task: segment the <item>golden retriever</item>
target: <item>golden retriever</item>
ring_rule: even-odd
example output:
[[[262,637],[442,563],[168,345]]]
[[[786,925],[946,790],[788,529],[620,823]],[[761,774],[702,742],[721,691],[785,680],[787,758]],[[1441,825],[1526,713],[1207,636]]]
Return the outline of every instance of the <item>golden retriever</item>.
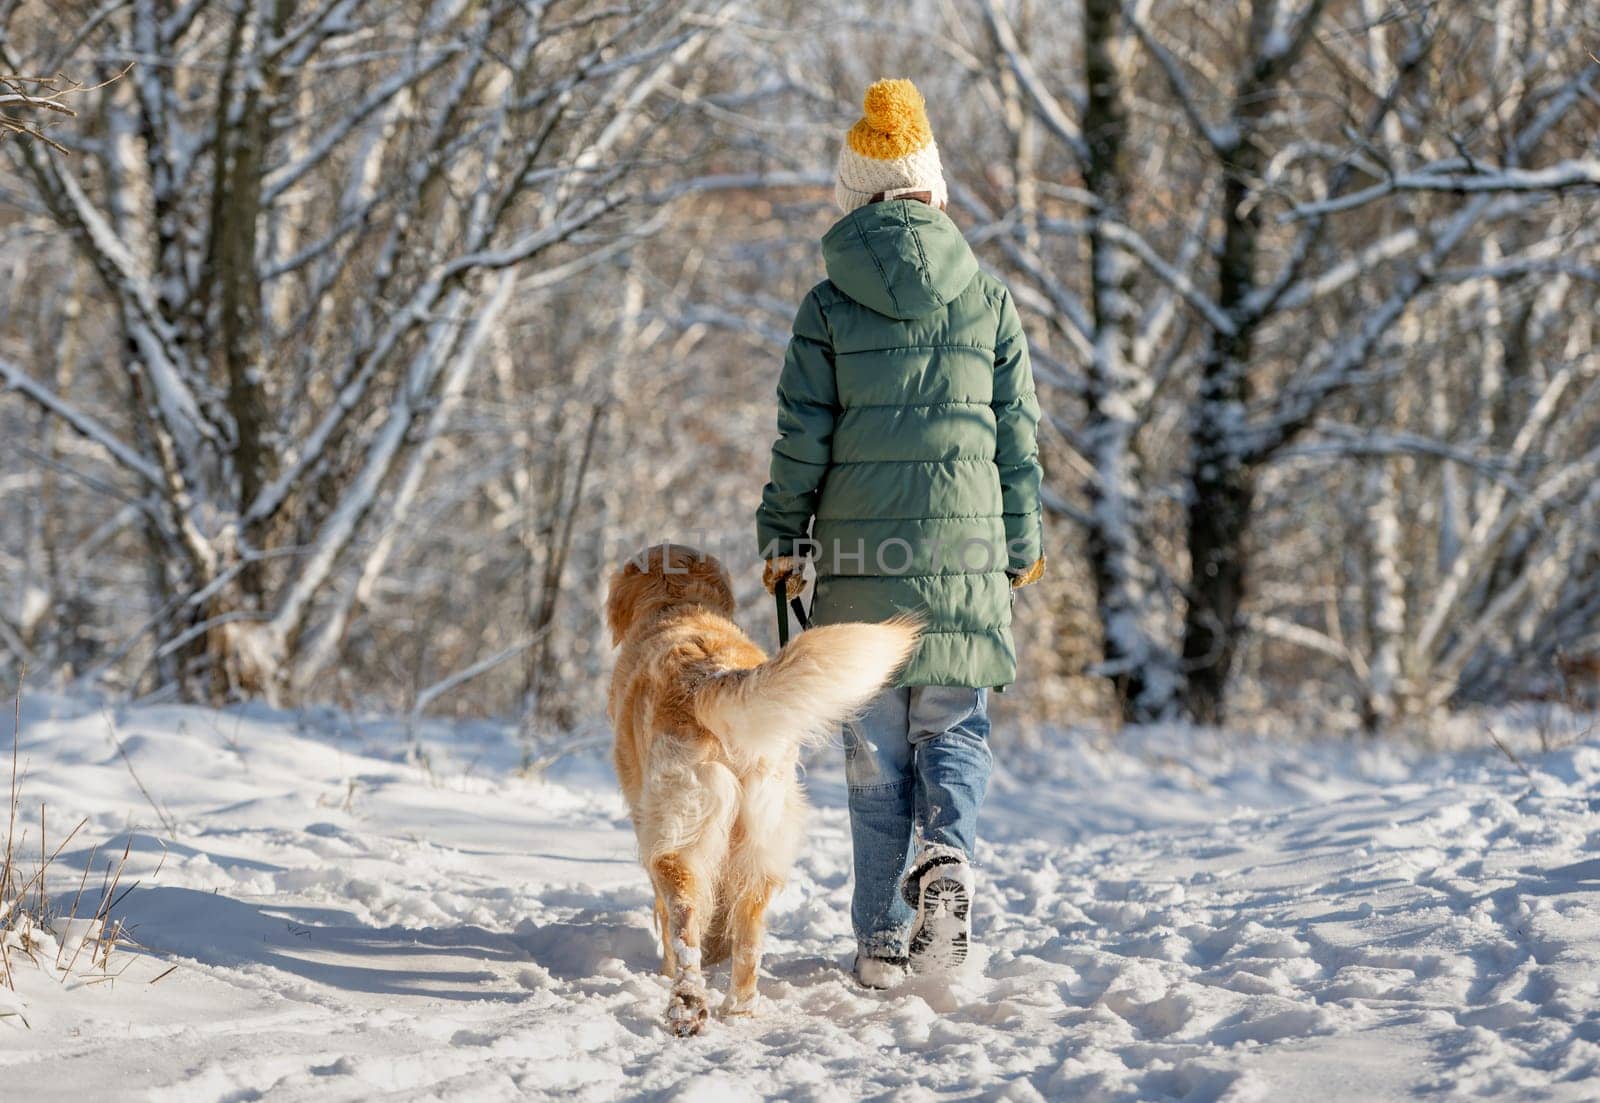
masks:
[[[703,967],[732,957],[732,980],[722,1012],[743,1015],[754,1010],[766,908],[784,882],[799,848],[807,806],[797,775],[798,751],[803,744],[826,741],[903,666],[918,638],[914,621],[824,626],[802,633],[772,660],[729,619],[735,607],[727,573],[715,558],[683,545],[662,544],[638,553],[611,578],[605,613],[614,645],[620,648],[607,709],[615,732],[614,762],[638,838],[640,859],[654,884],[665,974],[673,980],[666,1025],[680,1037],[700,1033],[708,1014]]]

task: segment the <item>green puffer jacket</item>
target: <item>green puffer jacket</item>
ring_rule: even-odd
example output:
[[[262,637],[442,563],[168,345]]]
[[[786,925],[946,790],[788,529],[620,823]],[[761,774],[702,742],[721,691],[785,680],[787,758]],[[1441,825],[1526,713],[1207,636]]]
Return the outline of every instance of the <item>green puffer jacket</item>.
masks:
[[[762,556],[811,555],[817,568],[814,622],[881,621],[903,611],[919,613],[927,632],[898,684],[1000,687],[1015,680],[1008,570],[1023,572],[1041,556],[1040,477],[1035,433],[1039,415],[1024,332],[1007,288],[983,272],[954,222],[934,206],[905,199],[868,204],[837,222],[821,241],[829,279],[811,290],[799,310],[778,387],[780,436],[772,449],[770,476],[756,520]]]

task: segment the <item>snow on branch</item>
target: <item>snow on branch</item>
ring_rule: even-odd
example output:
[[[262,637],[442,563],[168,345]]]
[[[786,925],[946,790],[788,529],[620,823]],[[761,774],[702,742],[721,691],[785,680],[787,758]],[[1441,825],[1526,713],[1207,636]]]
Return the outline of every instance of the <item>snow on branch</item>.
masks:
[[[1103,232],[1142,261],[1150,271],[1165,283],[1195,310],[1203,316],[1211,327],[1220,333],[1231,335],[1238,329],[1235,320],[1195,283],[1183,269],[1166,261],[1145,238],[1124,222],[1105,220],[1100,225]]]
[[[1199,137],[1219,155],[1225,158],[1238,146],[1241,136],[1236,127],[1214,124],[1209,121],[1177,58],[1153,36],[1137,13],[1136,6],[1131,2],[1124,5],[1124,16],[1135,35],[1160,68],[1173,95],[1186,118]]]
[[[1275,615],[1257,614],[1249,618],[1250,626],[1265,636],[1327,655],[1353,666],[1358,662],[1358,658],[1345,643],[1311,627]]]
[[[1014,286],[1012,290],[1017,299],[1058,322],[1056,328],[1072,345],[1075,352],[1086,362],[1093,358],[1091,335],[1094,329],[1086,303],[1055,273],[1054,268],[1010,231],[1010,224],[997,217],[977,195],[952,178],[949,182],[951,200],[974,216],[982,224],[969,232],[969,237],[985,235],[992,226],[997,231],[990,235],[1012,263],[1028,276],[1029,284]]]
[[[141,356],[149,380],[155,392],[154,407],[160,417],[162,429],[171,436],[179,464],[186,473],[195,467],[194,453],[196,438],[219,440],[217,429],[206,420],[173,350],[176,342],[170,326],[157,306],[158,296],[153,281],[144,271],[105,216],[88,197],[74,174],[53,172],[53,166],[35,166],[45,173],[60,198],[65,200],[103,279],[127,310],[128,337]]]
[[[1542,169],[1524,169],[1505,167],[1472,171],[1422,171],[1400,174],[1366,189],[1294,207],[1279,217],[1283,221],[1306,219],[1356,209],[1383,197],[1401,192],[1442,192],[1456,194],[1522,192],[1549,192],[1600,186],[1600,158],[1571,159]]]
[[[1416,226],[1408,226],[1388,234],[1356,251],[1321,272],[1287,285],[1275,298],[1276,308],[1285,311],[1299,309],[1312,304],[1359,280],[1367,280],[1384,263],[1404,256],[1422,241],[1422,232]],[[1275,289],[1268,289],[1263,298],[1273,293]]]
[[[0,142],[9,136],[29,138],[45,143],[62,154],[68,151],[46,135],[42,119],[51,115],[75,117],[76,112],[63,101],[68,97],[82,90],[82,86],[61,77],[33,77],[0,75]]]
[[[1457,625],[1457,631],[1435,663],[1436,683],[1430,693],[1430,705],[1441,705],[1458,686],[1461,673],[1474,652],[1503,619],[1526,602],[1529,591],[1552,585],[1561,578],[1564,567],[1576,551],[1580,532],[1592,540],[1592,525],[1581,503],[1568,501],[1550,520],[1541,522],[1554,530],[1544,545],[1552,550],[1543,555],[1528,554],[1514,576],[1468,623]],[[1592,505],[1595,493],[1595,477],[1600,471],[1600,446],[1574,461],[1557,467],[1556,472],[1539,484],[1513,508],[1497,516],[1476,556],[1460,556],[1437,597],[1443,600],[1431,610],[1420,637],[1430,648],[1442,638],[1441,629],[1464,592],[1498,561],[1490,552],[1501,546],[1519,528],[1566,496],[1587,494]]]
[[[1440,283],[1466,283],[1517,279],[1532,275],[1564,276],[1589,282],[1600,282],[1600,266],[1567,259],[1518,256],[1494,263],[1441,270],[1436,277]]]
[[[294,161],[272,172],[265,181],[263,203],[272,204],[309,173],[327,160],[345,139],[389,104],[441,68],[459,53],[458,46],[434,50],[410,66],[377,83],[349,110],[339,115],[327,129],[315,137]]]
[[[1495,565],[1495,553],[1520,525],[1524,525],[1570,490],[1591,486],[1600,468],[1600,446],[1560,466],[1511,505],[1506,502],[1506,491],[1499,487],[1488,497],[1450,568],[1434,589],[1412,645],[1417,656],[1432,655],[1436,642],[1445,638],[1449,625],[1477,581]],[[1544,430],[1563,407],[1563,398],[1578,376],[1571,365],[1555,374],[1527,415],[1510,449],[1510,456],[1517,462],[1530,453]]]
[[[134,66],[130,63],[119,72],[99,84],[88,86],[59,74],[52,76],[28,76],[0,73],[0,142],[9,136],[36,140],[63,154],[70,152],[46,134],[45,129],[51,119],[74,118],[78,113],[66,102],[71,98],[106,87],[125,76]]]
[[[619,193],[590,203],[579,212],[556,221],[504,247],[471,252],[449,260],[430,273],[403,307],[397,310],[358,371],[296,450],[275,480],[263,487],[260,496],[247,508],[246,521],[259,521],[273,516],[311,470],[317,466],[353,411],[358,409],[372,380],[404,338],[431,317],[441,296],[471,272],[507,268],[524,263],[537,254],[564,241],[622,204],[627,197]]]
[[[1266,459],[1312,420],[1323,399],[1350,386],[1393,326],[1424,291],[1440,281],[1442,263],[1476,225],[1516,214],[1536,201],[1528,195],[1481,193],[1431,231],[1428,248],[1397,277],[1389,295],[1362,315],[1358,325],[1330,339],[1312,362],[1318,366],[1302,380],[1288,385],[1278,397],[1272,415],[1248,431],[1239,444],[1240,454],[1255,459]]]
[[[556,244],[566,240],[579,230],[620,206],[630,198],[620,192],[593,202],[580,211],[546,226],[502,247],[465,254],[443,265],[438,277],[441,283],[457,279],[464,273],[475,270],[495,270],[516,266]]]
[[[1015,33],[998,0],[985,0],[985,15],[999,48],[1021,87],[1033,104],[1035,113],[1082,164],[1087,158],[1087,152],[1080,129],[1058,100],[1044,85],[1030,59],[1020,46]]]
[[[499,325],[518,283],[517,273],[508,270],[500,272],[490,295],[452,351],[442,381],[394,493],[383,510],[375,538],[366,549],[355,582],[338,593],[325,616],[303,648],[290,679],[303,686],[334,660],[356,606],[366,603],[385,568],[422,488],[440,441],[482,358],[484,346]]]
[[[1468,449],[1418,434],[1399,430],[1378,431],[1355,425],[1319,421],[1311,428],[1325,439],[1307,441],[1278,453],[1272,458],[1278,461],[1324,457],[1375,457],[1421,455],[1430,456],[1468,467],[1505,486],[1517,495],[1526,494],[1526,488],[1510,472],[1510,464],[1503,459],[1483,456]]]
[[[82,437],[99,446],[118,464],[156,487],[162,486],[162,476],[158,469],[126,445],[102,423],[86,414],[46,388],[16,365],[0,357],[0,381],[6,389],[13,390],[60,419]]]
[[[455,672],[419,692],[409,718],[413,726],[419,723],[424,713],[436,700],[462,685],[490,671],[523,653],[549,632],[551,625],[546,625],[538,631]]]
[[[1203,240],[1203,233],[1193,234],[1185,244],[1184,259],[1177,263],[1169,262],[1141,235],[1126,222],[1118,219],[1102,217],[1094,223],[1094,228],[1137,258],[1163,283],[1203,317],[1211,327],[1224,334],[1233,335],[1237,329],[1236,321],[1183,270],[1192,259],[1196,243]],[[1092,230],[1087,221],[1044,218],[1037,221],[1041,231],[1067,237],[1086,237]]]
[[[1274,10],[1272,25],[1258,48],[1256,60],[1258,84],[1269,83],[1290,68],[1308,43],[1327,4],[1327,0],[1310,0],[1304,11],[1297,17],[1290,17],[1286,9]]]

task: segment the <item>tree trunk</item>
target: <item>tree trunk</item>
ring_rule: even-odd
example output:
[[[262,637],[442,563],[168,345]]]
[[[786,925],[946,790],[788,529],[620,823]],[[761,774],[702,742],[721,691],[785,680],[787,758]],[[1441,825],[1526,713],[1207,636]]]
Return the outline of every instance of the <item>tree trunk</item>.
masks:
[[[1240,435],[1250,397],[1251,324],[1245,323],[1233,334],[1213,330],[1201,370],[1200,387],[1192,432],[1187,531],[1191,567],[1183,646],[1185,671],[1184,709],[1194,720],[1218,724],[1224,719],[1227,682],[1237,650],[1248,567],[1248,542],[1255,476],[1241,453]],[[1220,268],[1218,305],[1232,317],[1243,318],[1243,306],[1255,287],[1260,217],[1252,200],[1251,181],[1258,176],[1260,155],[1247,141],[1239,144],[1227,161],[1222,214],[1225,232]]]
[[[206,292],[217,312],[210,353],[225,386],[225,405],[235,431],[230,456],[240,504],[247,509],[275,473],[270,439],[273,421],[265,387],[261,324],[262,291],[256,256],[270,115],[282,82],[275,66],[263,65],[258,81],[235,78],[248,86],[232,90],[241,102],[236,109],[229,94],[218,98],[219,117],[238,111],[232,125],[219,125],[208,262],[210,285]],[[238,589],[251,610],[262,608],[268,583],[260,562],[247,564],[239,574]],[[258,34],[282,35],[294,5],[288,0],[275,0],[270,17],[254,30]],[[251,15],[247,7],[238,14],[234,35],[242,38]],[[264,544],[258,525],[244,535],[251,546]]]
[[[1185,671],[1184,710],[1197,721],[1215,724],[1224,721],[1227,685],[1242,634],[1255,473],[1240,436],[1247,425],[1252,389],[1250,377],[1255,329],[1263,322],[1263,306],[1256,302],[1262,216],[1255,188],[1267,163],[1266,147],[1255,139],[1263,119],[1279,106],[1274,92],[1293,65],[1325,7],[1326,0],[1309,0],[1293,32],[1283,26],[1277,0],[1253,0],[1250,7],[1250,62],[1234,94],[1228,125],[1208,137],[1219,157],[1224,178],[1219,219],[1223,229],[1216,305],[1233,322],[1233,332],[1212,328],[1200,370],[1199,393],[1192,434],[1187,530],[1191,572],[1183,645]]]
[[[1188,516],[1188,540],[1191,563],[1190,596],[1186,614],[1183,655],[1186,674],[1184,703],[1186,712],[1199,723],[1218,724],[1224,721],[1227,683],[1238,649],[1243,626],[1241,613],[1248,570],[1248,539],[1252,519],[1253,473],[1229,453],[1226,441],[1215,440],[1215,424],[1207,425],[1203,414],[1198,428]]]
[[[1363,727],[1370,735],[1380,734],[1403,714],[1405,699],[1401,664],[1406,618],[1405,582],[1401,565],[1401,522],[1399,502],[1400,491],[1392,461],[1378,461],[1370,470],[1367,482],[1367,519],[1370,535],[1366,583],[1368,598],[1370,652],[1363,704]]]
[[[1139,458],[1134,448],[1140,382],[1132,358],[1137,313],[1133,302],[1135,264],[1107,227],[1125,217],[1124,140],[1128,131],[1123,83],[1117,59],[1122,14],[1117,0],[1087,0],[1083,9],[1087,98],[1084,112],[1085,186],[1099,201],[1090,219],[1091,279],[1094,334],[1084,435],[1097,478],[1091,485],[1087,546],[1103,638],[1102,664],[1113,685],[1123,718],[1131,723],[1156,719],[1171,711],[1171,680],[1156,672],[1157,650],[1149,636],[1143,564],[1140,559]]]

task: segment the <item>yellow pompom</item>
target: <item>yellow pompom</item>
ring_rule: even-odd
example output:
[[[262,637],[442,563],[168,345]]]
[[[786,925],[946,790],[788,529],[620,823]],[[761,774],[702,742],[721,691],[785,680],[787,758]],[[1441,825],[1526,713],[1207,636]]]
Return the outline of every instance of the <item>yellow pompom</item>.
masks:
[[[912,81],[905,79],[885,79],[874,82],[864,95],[864,116],[850,129],[847,139],[850,148],[862,156],[879,160],[893,160],[905,157],[927,145],[933,138],[922,97]]]
[[[895,134],[909,130],[926,121],[924,100],[912,81],[905,79],[882,79],[870,85],[864,96],[863,109],[866,120],[872,128],[884,133]]]

